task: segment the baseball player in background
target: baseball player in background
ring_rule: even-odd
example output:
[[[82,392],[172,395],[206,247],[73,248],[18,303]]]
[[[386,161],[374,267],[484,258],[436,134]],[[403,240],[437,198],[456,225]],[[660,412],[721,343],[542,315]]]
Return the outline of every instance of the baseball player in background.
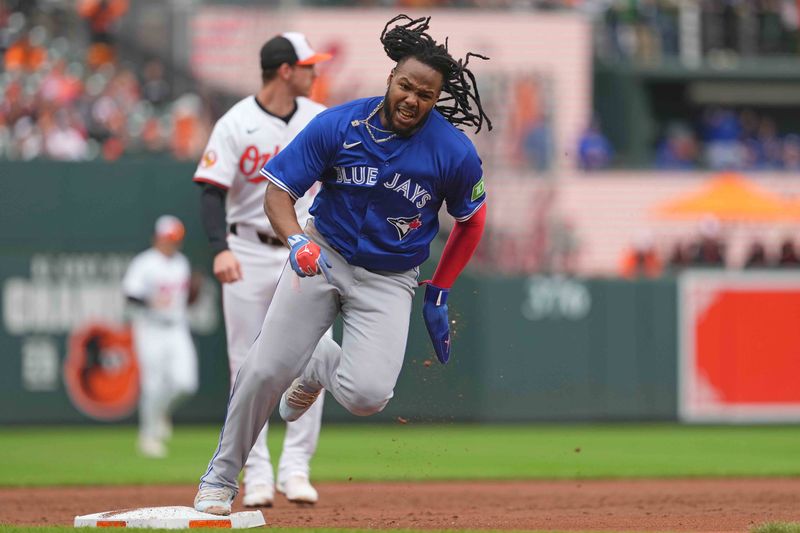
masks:
[[[330,58],[330,54],[320,54],[313,51],[304,35],[290,32],[276,36],[265,43],[260,52],[262,86],[256,95],[245,98],[233,106],[216,124],[193,180],[203,186],[201,197],[201,218],[214,254],[213,273],[223,285],[223,305],[232,385],[252,343],[258,335],[289,253],[265,216],[263,208],[266,180],[259,172],[263,165],[286,147],[311,119],[326,108],[307,99],[315,77],[315,64]],[[278,470],[277,487],[291,502],[316,503],[319,494],[309,481],[310,469],[309,464],[318,442],[322,412],[322,402],[318,402],[305,418],[288,424]],[[248,507],[272,506],[275,482],[266,441],[267,426],[264,420],[254,435],[244,468],[244,505]],[[298,200],[294,207],[297,218],[306,221],[313,196],[310,192]],[[262,340],[270,342],[283,342],[284,331]]]
[[[229,515],[244,457],[256,438],[256,432],[277,406],[284,420],[302,420],[323,388],[356,416],[380,412],[391,398],[404,358],[413,293],[417,287],[418,266],[428,258],[430,243],[438,231],[438,211],[444,202],[456,221],[433,278],[425,289],[423,315],[439,361],[446,364],[451,349],[446,299],[451,286],[471,257],[482,235],[486,212],[481,162],[471,141],[453,124],[467,124],[480,129],[486,118],[467,61],[457,61],[427,34],[429,18],[411,19],[402,14],[386,24],[380,40],[395,66],[388,77],[386,96],[361,99],[323,111],[281,152],[269,160],[261,173],[270,181],[264,204],[273,229],[290,249],[289,263],[284,269],[258,339],[252,346],[235,381],[219,445],[202,479],[194,504],[199,512]],[[301,229],[293,206],[318,179],[323,183],[311,209],[314,219]],[[324,334],[340,313],[344,321],[342,346]],[[270,341],[280,335],[281,343]]]
[[[175,216],[165,215],[157,219],[152,247],[136,256],[132,261],[123,279],[123,291],[128,300],[132,315],[133,337],[140,375],[139,435],[138,450],[146,457],[161,458],[167,455],[165,441],[171,437],[171,414],[179,401],[195,393],[198,386],[198,366],[196,352],[190,334],[187,312],[189,297],[191,272],[188,260],[179,252],[185,232],[183,224]]]

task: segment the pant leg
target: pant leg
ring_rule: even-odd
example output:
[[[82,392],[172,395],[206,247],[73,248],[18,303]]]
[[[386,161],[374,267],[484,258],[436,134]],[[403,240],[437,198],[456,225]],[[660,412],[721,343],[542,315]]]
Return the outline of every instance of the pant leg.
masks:
[[[288,250],[275,247],[269,247],[232,236],[229,240],[229,246],[239,260],[243,270],[243,280],[234,284],[223,285],[223,295],[232,386],[236,374],[247,354],[248,349],[259,332],[268,308],[272,301],[279,277],[288,258]],[[285,480],[289,475],[299,473],[308,476],[310,472],[309,464],[318,444],[324,399],[323,394],[300,420],[288,423],[279,464],[278,475],[280,480]],[[266,423],[245,463],[243,480],[245,485],[257,483],[273,484],[273,472],[266,441],[269,424]]]
[[[270,249],[261,244],[250,242],[235,236],[229,236],[229,247],[239,261],[242,271],[242,279],[235,283],[223,285],[223,309],[226,327],[231,387],[251,345],[259,334],[268,307],[272,299],[282,264],[280,258],[269,255]],[[272,485],[274,481],[274,474],[267,443],[268,423],[265,423],[246,460],[243,479],[245,485],[262,484]]]
[[[171,339],[169,352],[167,356],[169,368],[170,393],[169,412],[173,411],[182,402],[197,392],[198,384],[198,364],[196,350],[187,325],[180,325],[173,327],[169,335]]]
[[[316,450],[319,438],[324,404],[324,390],[314,403],[302,417],[295,421],[287,423],[286,433],[280,458],[278,470],[278,481],[285,482],[290,476],[299,474],[310,478],[310,462]],[[332,339],[332,331],[328,330],[319,343],[323,343],[325,339]]]
[[[160,422],[168,407],[170,394],[168,381],[165,377],[167,365],[165,345],[166,338],[162,335],[164,328],[155,326],[143,321],[138,321],[133,323],[133,330],[140,380],[139,419],[139,437],[156,439],[160,437]]]
[[[234,382],[218,447],[201,482],[207,484],[237,489],[236,479],[261,429],[277,405],[282,394],[305,367],[318,341],[331,326],[339,310],[339,288],[328,283],[323,276],[299,279],[287,264],[284,268],[272,302],[266,314],[259,336],[250,348]],[[330,258],[336,271],[346,272],[347,263],[338,255]]]
[[[343,340],[341,349],[331,340],[323,340],[303,375],[304,380],[317,382],[330,392],[338,402],[354,414],[361,416],[371,415],[382,410],[393,395],[393,390],[402,367],[407,340],[412,300],[417,283],[417,270],[402,272],[375,272],[353,266],[353,282],[342,298]]]

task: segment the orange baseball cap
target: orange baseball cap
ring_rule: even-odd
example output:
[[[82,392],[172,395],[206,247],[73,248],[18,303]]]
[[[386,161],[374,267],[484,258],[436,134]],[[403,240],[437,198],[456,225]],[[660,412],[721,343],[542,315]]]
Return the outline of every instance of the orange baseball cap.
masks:
[[[185,233],[185,228],[182,222],[177,217],[170,215],[162,215],[157,219],[155,227],[155,233],[157,237],[176,242],[183,240]]]

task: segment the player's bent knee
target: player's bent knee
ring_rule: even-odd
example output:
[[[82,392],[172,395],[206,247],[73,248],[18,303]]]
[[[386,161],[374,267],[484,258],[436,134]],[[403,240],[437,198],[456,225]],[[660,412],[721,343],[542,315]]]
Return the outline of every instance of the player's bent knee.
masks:
[[[357,416],[369,416],[377,413],[383,410],[388,402],[388,400],[379,404],[361,405],[348,407],[348,410],[353,414]]]
[[[343,404],[346,409],[353,414],[359,416],[367,416],[375,414],[383,410],[391,397],[391,392],[389,395],[383,394],[372,394],[356,393],[349,396]]]

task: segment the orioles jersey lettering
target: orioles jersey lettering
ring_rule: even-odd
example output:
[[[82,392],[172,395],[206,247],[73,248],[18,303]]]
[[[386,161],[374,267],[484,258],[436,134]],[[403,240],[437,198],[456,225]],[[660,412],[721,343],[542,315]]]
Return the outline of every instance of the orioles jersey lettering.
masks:
[[[272,156],[276,155],[280,151],[280,147],[276,145],[272,152],[267,151],[260,153],[258,148],[253,145],[249,145],[242,154],[239,160],[239,170],[246,178],[249,183],[259,183],[265,180],[258,172],[269,160]]]
[[[263,202],[267,181],[258,171],[285,148],[312,118],[326,108],[308,99],[301,97],[296,98],[297,109],[288,122],[269,113],[261,107],[254,96],[248,96],[233,106],[215,125],[205,151],[206,156],[200,162],[194,176],[195,181],[214,185],[227,191],[226,214],[226,223],[251,226],[263,233],[270,234],[274,233],[263,211]],[[314,194],[310,192],[295,203],[299,221],[306,221]]]

